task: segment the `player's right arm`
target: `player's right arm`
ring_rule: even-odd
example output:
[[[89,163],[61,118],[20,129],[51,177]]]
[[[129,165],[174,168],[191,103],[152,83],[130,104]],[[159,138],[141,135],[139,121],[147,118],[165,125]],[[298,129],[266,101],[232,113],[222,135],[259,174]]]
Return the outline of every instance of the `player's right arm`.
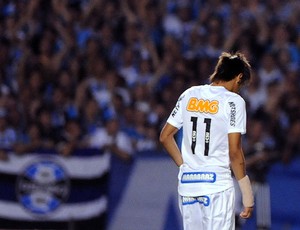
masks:
[[[181,153],[177,144],[174,137],[178,130],[177,128],[168,123],[166,123],[162,130],[160,134],[160,138],[159,139],[162,144],[166,150],[178,167],[183,164],[183,161]]]
[[[181,166],[183,164],[183,160],[181,152],[175,140],[175,135],[182,126],[183,124],[183,119],[182,110],[183,106],[182,104],[185,96],[185,92],[181,94],[181,95],[178,99],[176,105],[172,111],[166,123],[162,129],[160,135],[159,139],[161,143],[173,160],[176,164],[177,166]]]

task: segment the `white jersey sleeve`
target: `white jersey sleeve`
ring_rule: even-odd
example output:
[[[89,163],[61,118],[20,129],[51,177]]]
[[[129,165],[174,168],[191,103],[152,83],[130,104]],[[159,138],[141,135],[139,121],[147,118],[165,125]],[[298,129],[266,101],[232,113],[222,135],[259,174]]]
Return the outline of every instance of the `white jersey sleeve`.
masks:
[[[184,106],[183,104],[183,100],[185,96],[185,91],[184,94],[183,92],[179,98],[178,98],[177,102],[168,119],[167,122],[168,123],[177,128],[180,129],[183,125],[182,107]]]
[[[236,95],[235,97],[231,97],[228,101],[227,112],[229,115],[228,133],[238,133],[245,134],[246,132],[246,109],[245,102],[240,96]]]

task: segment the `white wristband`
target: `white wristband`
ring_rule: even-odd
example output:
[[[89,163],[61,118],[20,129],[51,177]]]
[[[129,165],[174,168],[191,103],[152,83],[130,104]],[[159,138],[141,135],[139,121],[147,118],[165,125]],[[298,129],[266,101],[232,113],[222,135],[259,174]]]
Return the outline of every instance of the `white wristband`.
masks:
[[[244,207],[253,207],[254,205],[254,200],[252,188],[250,180],[248,176],[246,174],[246,176],[238,181],[239,186],[242,194],[242,198]]]

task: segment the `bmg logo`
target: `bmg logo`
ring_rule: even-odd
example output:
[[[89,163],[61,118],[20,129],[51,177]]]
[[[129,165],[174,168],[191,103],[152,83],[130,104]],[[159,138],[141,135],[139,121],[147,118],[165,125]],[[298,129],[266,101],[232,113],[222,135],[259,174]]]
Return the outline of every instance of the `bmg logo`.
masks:
[[[41,160],[30,164],[26,167],[23,172],[19,177],[17,183],[17,190],[18,198],[19,202],[23,205],[25,209],[34,214],[41,216],[45,216],[53,212],[65,201],[68,196],[69,192],[69,180],[65,170],[57,162],[50,160]]]

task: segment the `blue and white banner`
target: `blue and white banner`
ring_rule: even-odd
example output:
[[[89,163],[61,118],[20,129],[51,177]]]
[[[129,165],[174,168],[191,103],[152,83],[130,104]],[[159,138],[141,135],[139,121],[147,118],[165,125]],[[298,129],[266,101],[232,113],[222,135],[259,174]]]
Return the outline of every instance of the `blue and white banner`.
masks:
[[[42,221],[50,222],[86,220],[107,213],[108,177],[110,166],[110,156],[106,153],[102,152],[97,149],[83,149],[68,157],[61,156],[56,153],[29,153],[22,155],[17,155],[12,152],[8,153],[8,161],[0,161],[0,219],[35,222]]]

